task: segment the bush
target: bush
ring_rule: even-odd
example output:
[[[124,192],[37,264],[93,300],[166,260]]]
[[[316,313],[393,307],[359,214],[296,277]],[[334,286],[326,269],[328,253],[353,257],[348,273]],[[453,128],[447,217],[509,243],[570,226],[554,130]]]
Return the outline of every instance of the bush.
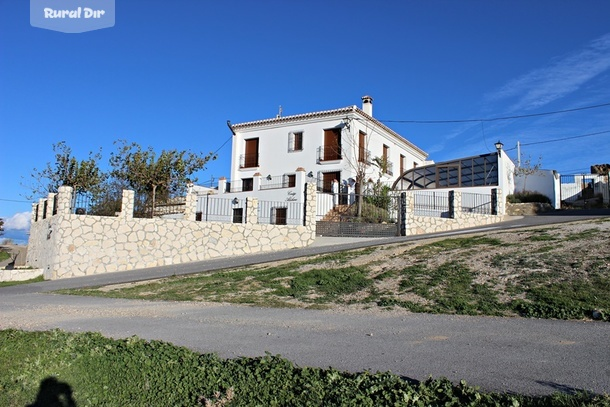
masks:
[[[507,196],[507,203],[544,203],[551,204],[550,198],[536,191],[524,191],[513,194]]]

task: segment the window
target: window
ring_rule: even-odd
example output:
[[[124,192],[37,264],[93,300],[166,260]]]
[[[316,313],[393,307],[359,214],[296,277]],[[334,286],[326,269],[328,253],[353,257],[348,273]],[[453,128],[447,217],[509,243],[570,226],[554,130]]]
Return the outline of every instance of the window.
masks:
[[[365,162],[365,164],[368,160],[368,156],[366,148],[366,133],[359,131],[359,135],[358,154],[358,161],[361,162]]]
[[[341,151],[341,129],[330,129],[324,130],[324,136],[323,159],[324,161],[331,160],[339,160],[342,158]]]
[[[287,185],[286,187],[291,188],[296,186],[296,176],[295,174],[285,175],[285,181]]]
[[[253,178],[243,178],[242,181],[242,191],[253,191]]]
[[[298,151],[302,151],[303,149],[303,132],[293,132],[289,134],[289,151],[291,152]]]
[[[272,224],[281,225],[286,225],[287,223],[287,208],[272,208]]]
[[[393,168],[392,163],[389,159],[390,151],[390,147],[384,144],[383,147],[382,157],[383,161],[383,167],[384,165],[383,171],[384,173],[389,175],[393,175]]]
[[[326,172],[322,174],[322,192],[331,193],[333,192],[333,184],[334,180],[340,181],[341,179],[341,173],[342,172],[339,171],[335,172]]]
[[[258,160],[259,156],[259,138],[254,138],[245,140],[245,153],[242,157],[241,164],[241,168],[251,168],[259,166]]]
[[[233,223],[243,223],[243,208],[234,208],[233,211]]]

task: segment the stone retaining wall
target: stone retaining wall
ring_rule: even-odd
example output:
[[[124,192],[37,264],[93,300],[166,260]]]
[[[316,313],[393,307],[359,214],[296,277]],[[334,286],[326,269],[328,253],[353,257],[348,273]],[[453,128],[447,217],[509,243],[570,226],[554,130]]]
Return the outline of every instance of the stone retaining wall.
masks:
[[[460,191],[454,191],[454,206],[455,210],[453,218],[432,217],[424,216],[414,216],[415,204],[413,194],[406,193],[406,236],[450,231],[492,224],[503,221],[504,217],[500,215],[488,215],[465,212],[461,211],[462,203],[462,197]],[[499,203],[505,201],[501,192],[498,188],[498,194],[497,198]]]
[[[306,247],[315,241],[315,184],[306,184],[307,201],[305,226],[257,224],[257,199],[248,199],[247,223],[241,224],[195,221],[196,205],[197,200],[194,194],[187,195],[184,219],[133,219],[134,195],[132,191],[124,191],[122,209],[117,217],[107,217],[71,214],[69,209],[72,192],[71,187],[61,187],[57,198],[52,193],[45,204],[43,199],[39,204],[34,205],[27,258],[28,266],[44,269],[44,279],[56,279],[184,263],[222,257]]]
[[[550,212],[555,210],[550,204],[546,203],[507,203],[507,215],[515,216],[534,215],[541,213]]]
[[[27,269],[15,268],[13,269],[0,269],[0,282],[19,281],[24,281],[32,279],[39,277],[43,275],[43,269]]]

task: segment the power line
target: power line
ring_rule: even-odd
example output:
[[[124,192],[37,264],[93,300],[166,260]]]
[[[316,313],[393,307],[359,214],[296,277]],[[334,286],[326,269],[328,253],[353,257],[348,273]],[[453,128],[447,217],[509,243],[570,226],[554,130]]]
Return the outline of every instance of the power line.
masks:
[[[604,131],[575,136],[561,138],[542,141],[527,143],[521,143],[521,146],[525,146],[532,145],[549,143],[568,140],[571,139],[583,138],[588,137],[594,136],[602,134],[610,133],[610,130],[606,130],[608,131]],[[510,151],[516,149],[516,147],[514,147],[509,149],[505,149],[505,151]]]
[[[385,123],[406,123],[429,124],[458,123],[481,122],[490,122],[497,121],[518,119],[550,115],[586,110],[610,106],[610,103],[603,103],[605,104],[594,105],[570,109],[539,113],[530,114],[490,118],[469,119],[449,120],[382,120],[378,119],[378,121]]]
[[[9,199],[1,199],[0,197],[0,201],[9,202],[26,203],[32,203],[32,201],[13,200]]]

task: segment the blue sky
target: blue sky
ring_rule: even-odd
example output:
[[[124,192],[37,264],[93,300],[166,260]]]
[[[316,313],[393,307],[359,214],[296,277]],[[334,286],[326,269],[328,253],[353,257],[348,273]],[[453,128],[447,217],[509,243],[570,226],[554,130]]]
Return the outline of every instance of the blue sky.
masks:
[[[610,106],[557,114],[507,120],[442,123],[412,123],[416,121],[467,120],[529,115],[610,103],[610,2],[606,0],[418,1],[300,1],[116,0],[116,26],[79,34],[67,34],[29,26],[29,1],[0,0],[0,138],[3,144],[0,165],[0,217],[7,219],[7,228],[26,228],[31,206],[21,180],[53,159],[52,144],[64,140],[80,160],[101,147],[105,166],[116,139],[124,139],[160,150],[175,148],[207,153],[218,150],[219,158],[198,176],[200,183],[229,175],[231,147],[227,119],[233,123],[275,117],[281,104],[284,115],[359,105],[364,94],[374,97],[374,115],[431,155],[430,159],[440,161],[490,152],[498,139],[516,161],[516,142],[521,141],[523,155],[565,174],[588,171],[591,164],[610,163]]]

